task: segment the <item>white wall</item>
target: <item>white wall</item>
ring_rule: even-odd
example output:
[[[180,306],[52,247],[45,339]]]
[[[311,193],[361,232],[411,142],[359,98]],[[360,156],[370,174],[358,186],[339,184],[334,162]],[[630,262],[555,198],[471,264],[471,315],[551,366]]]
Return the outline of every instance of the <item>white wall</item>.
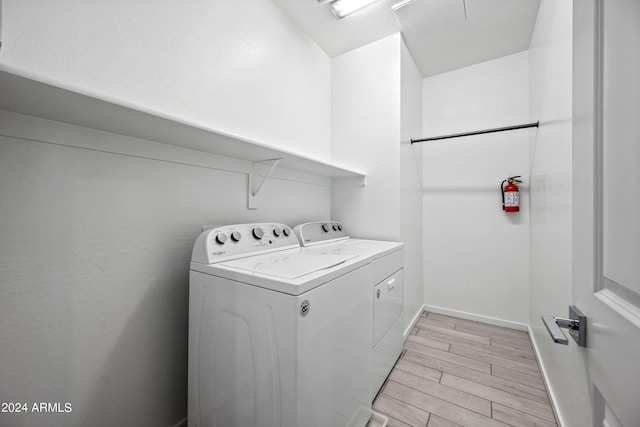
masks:
[[[332,193],[332,218],[344,223],[353,237],[400,241],[405,243],[404,325],[407,330],[423,306],[422,273],[422,256],[421,149],[410,146],[409,139],[421,135],[421,93],[422,79],[416,66],[399,33],[339,56],[333,59],[333,106],[332,149],[334,161],[348,163],[367,173],[367,186],[334,187]]]
[[[331,61],[327,55],[270,1],[252,0],[218,1],[192,0],[188,4],[169,0],[110,0],[64,0],[53,2],[34,0],[3,0],[3,35],[0,63],[45,77],[49,80],[190,121],[209,127],[326,160],[330,160],[331,92]]]
[[[551,0],[542,0],[530,48],[530,74],[531,118],[540,120],[541,125],[536,137],[532,139],[531,202],[531,233],[530,246],[531,262],[530,311],[530,326],[542,367],[546,374],[549,390],[560,410],[559,417],[563,426],[585,425],[577,419],[566,418],[571,413],[585,412],[586,407],[571,409],[582,402],[571,389],[571,382],[579,380],[570,375],[573,365],[580,360],[569,355],[569,346],[554,345],[540,319],[542,315],[566,316],[571,302],[572,264],[572,195],[572,6],[571,2],[558,2]]]
[[[0,193],[3,207],[0,222],[0,269],[1,275],[0,322],[0,397],[2,401],[71,403],[74,411],[68,414],[0,414],[0,425],[22,426],[113,425],[169,426],[186,417],[188,286],[188,272],[192,246],[203,225],[276,220],[291,225],[329,217],[330,187],[272,178],[264,187],[259,211],[246,210],[247,175],[207,168],[207,154],[184,151],[180,161],[167,161],[163,145],[27,118],[30,129],[55,136],[52,144],[24,139],[0,138]],[[149,158],[60,146],[63,142],[86,138],[96,141],[106,138],[139,147]]]
[[[208,155],[90,130],[0,112],[0,122],[23,123],[18,134],[0,139],[0,290],[0,367],[0,401],[70,402],[74,410],[69,414],[0,415],[0,425],[110,425],[171,426],[186,417],[188,268],[192,245],[202,225],[276,220],[291,225],[330,217],[331,190],[327,183],[305,183],[305,179],[272,179],[263,187],[258,211],[246,210],[247,175],[212,168]],[[331,60],[270,2],[243,0],[231,2],[190,2],[189,7],[170,1],[103,2],[66,0],[53,4],[27,0],[4,0],[1,64],[91,92],[327,160],[330,156]],[[139,149],[145,156],[91,149],[108,141]],[[88,148],[66,147],[67,143]]]
[[[367,184],[363,187],[337,187],[332,191],[332,219],[345,223],[352,236],[384,240],[400,240],[400,145],[401,37],[396,34],[334,58],[332,62],[332,106],[332,159],[337,163],[349,164],[367,174]]]
[[[528,323],[528,297],[529,225],[528,202],[529,169],[528,134],[536,130],[514,131],[422,143],[424,164],[423,228],[424,240],[424,296],[427,309],[522,328]],[[427,78],[423,82],[423,132],[425,137],[525,123],[529,121],[528,70],[528,53],[524,52]],[[521,187],[521,211],[515,215],[502,212],[499,187],[502,180],[512,175],[522,175],[524,183]]]
[[[400,223],[401,240],[405,243],[404,302],[405,330],[409,329],[413,322],[415,316],[420,313],[424,302],[422,259],[423,248],[422,231],[422,146],[418,144],[411,145],[410,140],[422,136],[422,78],[417,67],[406,46],[403,41],[401,48],[401,112],[400,166],[401,180],[400,184],[401,204]]]

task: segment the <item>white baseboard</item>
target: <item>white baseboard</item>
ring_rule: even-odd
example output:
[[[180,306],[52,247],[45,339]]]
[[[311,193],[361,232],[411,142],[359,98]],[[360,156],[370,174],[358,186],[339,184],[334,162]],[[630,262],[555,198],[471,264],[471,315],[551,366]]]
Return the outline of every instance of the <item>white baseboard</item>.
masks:
[[[409,336],[411,331],[417,322],[420,318],[425,309],[425,305],[423,305],[417,312],[414,316],[409,325],[405,330],[403,334],[403,339],[406,340],[408,336]]]
[[[447,315],[464,319],[482,322],[498,326],[501,326],[524,331],[528,331],[529,329],[528,325],[516,322],[470,313],[433,306],[424,304],[423,310],[439,314]]]
[[[567,425],[563,416],[558,407],[557,403],[556,395],[548,380],[548,375],[546,367],[540,357],[540,353],[538,347],[534,334],[529,325],[511,321],[470,313],[424,304],[413,319],[410,326],[405,332],[404,338],[406,339],[420,317],[423,311],[426,311],[471,320],[519,330],[528,331],[543,378],[556,419],[559,427],[563,427]]]
[[[536,357],[545,385],[557,423],[558,423],[558,427],[563,427],[567,425],[565,422],[563,415],[561,411],[559,411],[559,407],[556,403],[556,394],[550,384],[547,371],[546,366],[542,359],[541,359],[536,338],[532,329],[528,327],[529,336],[533,346]]]
[[[185,418],[181,420],[173,426],[171,427],[187,427],[187,423],[188,419],[185,417]]]

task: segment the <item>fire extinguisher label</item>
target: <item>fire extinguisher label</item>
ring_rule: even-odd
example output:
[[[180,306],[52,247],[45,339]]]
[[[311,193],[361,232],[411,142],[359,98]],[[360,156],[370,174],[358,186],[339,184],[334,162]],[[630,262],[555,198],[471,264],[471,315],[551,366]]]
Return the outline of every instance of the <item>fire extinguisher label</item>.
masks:
[[[519,206],[519,192],[505,192],[505,207],[515,207]]]

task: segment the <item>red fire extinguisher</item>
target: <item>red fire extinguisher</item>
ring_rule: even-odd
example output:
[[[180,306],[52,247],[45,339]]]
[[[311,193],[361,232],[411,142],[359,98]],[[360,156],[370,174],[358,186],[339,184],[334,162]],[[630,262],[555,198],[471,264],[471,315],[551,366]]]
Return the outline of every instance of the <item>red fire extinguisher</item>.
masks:
[[[522,176],[514,176],[506,179],[502,181],[501,185],[502,201],[502,209],[507,212],[519,212],[519,191],[518,187],[515,183],[522,183],[522,181],[517,179]],[[506,186],[503,184],[507,183]]]

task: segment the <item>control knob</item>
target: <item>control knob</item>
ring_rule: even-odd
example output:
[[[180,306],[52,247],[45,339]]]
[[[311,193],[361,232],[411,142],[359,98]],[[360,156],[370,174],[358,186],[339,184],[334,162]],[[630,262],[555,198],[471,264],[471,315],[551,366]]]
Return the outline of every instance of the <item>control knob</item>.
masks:
[[[238,242],[241,238],[241,233],[237,231],[233,231],[231,234],[231,238],[234,242]]]
[[[220,244],[224,244],[225,243],[227,239],[227,235],[223,233],[220,233],[216,235],[215,239],[216,243]]]
[[[324,232],[328,232],[330,228],[328,224],[324,223],[326,224],[322,224],[322,229]]]
[[[285,227],[284,229],[283,227],[283,233],[287,238],[290,234],[290,229]]]
[[[255,227],[252,231],[252,235],[258,240],[262,239],[262,238],[264,235],[264,231],[259,227]]]
[[[273,233],[275,237],[280,237],[282,232],[282,230],[278,227],[277,227],[273,229]]]

